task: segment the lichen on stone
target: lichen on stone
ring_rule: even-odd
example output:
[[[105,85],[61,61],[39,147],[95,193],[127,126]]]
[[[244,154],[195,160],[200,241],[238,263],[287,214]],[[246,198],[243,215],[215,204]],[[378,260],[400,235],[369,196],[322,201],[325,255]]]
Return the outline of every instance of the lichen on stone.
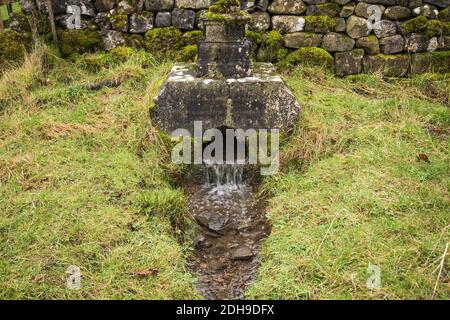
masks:
[[[404,22],[401,25],[402,30],[404,34],[408,34],[414,32],[421,31],[427,28],[427,23],[428,21],[426,17],[422,16],[419,16]]]
[[[128,24],[128,16],[123,14],[119,14],[111,16],[109,20],[114,29],[116,29],[120,30],[126,28]]]
[[[280,64],[281,67],[286,67],[299,64],[319,66],[322,67],[328,67],[326,68],[332,67],[333,63],[333,58],[330,53],[321,48],[315,47],[304,47],[294,51],[287,56]]]

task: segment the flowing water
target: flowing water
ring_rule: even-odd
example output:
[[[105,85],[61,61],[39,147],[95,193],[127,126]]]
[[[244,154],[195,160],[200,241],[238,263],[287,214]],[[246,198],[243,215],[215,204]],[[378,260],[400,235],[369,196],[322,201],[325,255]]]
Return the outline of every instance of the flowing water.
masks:
[[[200,231],[195,248],[195,257],[190,269],[198,277],[198,289],[205,299],[238,299],[243,297],[244,291],[254,279],[259,265],[258,254],[260,247],[259,241],[269,233],[270,229],[263,212],[263,205],[257,201],[254,191],[256,187],[248,177],[248,173],[245,165],[235,165],[224,164],[220,165],[203,165],[201,169],[197,174],[200,178],[194,179],[190,178],[186,186],[189,197],[189,211],[200,227]]]

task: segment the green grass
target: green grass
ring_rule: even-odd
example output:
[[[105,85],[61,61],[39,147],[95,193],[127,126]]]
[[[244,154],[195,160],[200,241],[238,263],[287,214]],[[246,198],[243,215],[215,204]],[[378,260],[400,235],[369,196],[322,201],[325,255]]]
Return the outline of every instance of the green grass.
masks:
[[[143,51],[128,52],[125,59],[119,51],[106,54],[88,55],[66,60],[59,59],[46,48],[39,47],[20,67],[4,72],[0,84],[0,298],[95,299],[155,299],[198,298],[193,278],[185,267],[191,248],[176,241],[186,220],[186,201],[182,191],[173,184],[173,176],[180,173],[170,163],[166,146],[148,120],[148,108],[171,65],[157,63]],[[273,226],[271,235],[264,240],[258,277],[247,293],[247,298],[290,299],[370,299],[431,298],[437,275],[436,269],[449,236],[450,213],[449,190],[449,75],[426,74],[407,79],[385,80],[375,75],[361,75],[339,79],[317,68],[299,68],[284,76],[302,106],[302,115],[292,135],[283,141],[280,173],[265,180],[260,193],[269,199],[268,215]],[[80,266],[82,274],[82,289],[78,291],[65,288],[65,271],[70,264]],[[381,266],[383,288],[372,292],[366,288],[368,262]],[[85,84],[116,77],[126,80],[118,87],[91,91],[84,88]],[[450,299],[448,258],[434,298]],[[425,154],[431,162],[417,161],[418,154]],[[151,270],[143,277],[135,273],[143,270]]]
[[[0,298],[91,299],[117,298],[122,299],[175,299],[197,297],[192,277],[185,269],[185,260],[190,251],[188,247],[178,245],[172,226],[183,222],[184,194],[171,184],[168,174],[172,172],[165,147],[148,123],[148,107],[170,66],[154,64],[151,57],[143,52],[134,52],[124,64],[109,54],[79,58],[73,62],[52,58],[52,66],[37,67],[43,63],[43,52],[29,56],[30,62],[11,72],[6,72],[0,82],[0,89],[6,89],[10,96],[0,95]],[[66,289],[65,272],[69,265],[80,266],[82,274],[82,289],[78,291]],[[113,77],[128,78],[120,87],[91,91],[83,88],[85,84]],[[165,206],[157,206],[145,195],[158,194],[158,200]],[[148,276],[137,276],[137,271],[154,270]],[[93,70],[91,61],[97,61]]]
[[[257,280],[247,293],[247,298],[284,299],[428,299],[432,297],[439,263],[450,234],[449,174],[450,170],[449,146],[450,120],[449,98],[450,86],[449,75],[421,75],[410,79],[384,80],[374,75],[362,75],[339,79],[318,70],[298,69],[286,78],[302,107],[302,117],[294,135],[285,143],[282,154],[283,172],[267,180],[262,191],[271,196],[268,214],[273,225],[272,234],[263,242],[262,263]],[[371,291],[366,286],[368,263],[381,266],[382,289]],[[435,297],[441,299],[450,299],[448,258]],[[430,162],[418,161],[418,154],[425,154]]]
[[[7,12],[6,6],[0,6],[0,14],[4,22],[5,21],[9,19]],[[13,12],[21,12],[20,4],[17,2],[16,2],[12,4]]]

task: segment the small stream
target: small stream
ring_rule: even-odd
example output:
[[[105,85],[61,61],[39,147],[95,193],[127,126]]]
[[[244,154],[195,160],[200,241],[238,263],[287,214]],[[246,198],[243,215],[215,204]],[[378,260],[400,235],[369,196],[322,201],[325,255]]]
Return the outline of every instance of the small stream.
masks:
[[[255,193],[257,185],[250,176],[248,168],[244,165],[228,164],[205,165],[194,168],[186,180],[185,187],[189,197],[189,211],[200,227],[200,233],[195,248],[194,258],[191,264],[191,270],[198,278],[198,290],[205,299],[239,299],[243,297],[245,290],[255,278],[259,263],[258,253],[260,248],[260,240],[270,233],[270,228],[263,211],[264,207],[256,198]]]

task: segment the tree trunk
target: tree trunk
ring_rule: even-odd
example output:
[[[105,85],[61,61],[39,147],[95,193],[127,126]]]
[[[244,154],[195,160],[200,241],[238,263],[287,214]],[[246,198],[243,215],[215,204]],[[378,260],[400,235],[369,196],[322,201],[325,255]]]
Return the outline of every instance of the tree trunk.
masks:
[[[56,29],[54,15],[53,11],[52,2],[51,0],[46,0],[46,3],[48,11],[48,16],[50,23],[52,33],[53,37],[53,43],[55,47],[59,48],[59,44],[58,37]]]

